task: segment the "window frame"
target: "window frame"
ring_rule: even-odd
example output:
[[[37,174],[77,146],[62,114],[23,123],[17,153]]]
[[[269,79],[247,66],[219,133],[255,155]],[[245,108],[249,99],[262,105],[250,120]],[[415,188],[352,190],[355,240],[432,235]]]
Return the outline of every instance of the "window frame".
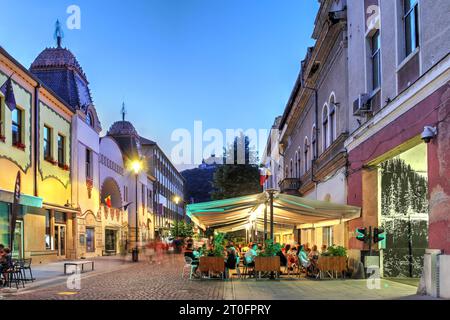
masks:
[[[59,167],[63,167],[65,165],[66,159],[65,149],[66,147],[66,138],[63,134],[59,133],[58,134],[57,144],[58,154],[57,159],[58,165]],[[60,143],[60,138],[62,143],[62,147],[60,144]],[[61,155],[62,159],[60,157]]]
[[[373,91],[375,91],[381,88],[382,75],[381,74],[381,33],[379,29],[370,37],[370,57],[371,61],[372,81],[372,87]],[[376,50],[374,49],[375,45],[374,47],[375,42],[374,41],[376,37],[378,40],[377,42],[377,46]],[[378,67],[378,72],[375,72],[375,66],[377,65]],[[377,75],[377,81],[375,81],[375,75]],[[377,59],[377,63],[376,65],[375,63],[375,59]]]
[[[52,133],[52,128],[47,125],[44,124],[43,135],[43,152],[44,160],[50,161],[52,158],[53,151],[52,144],[53,140]],[[48,146],[48,150],[46,153],[46,142]],[[46,137],[46,129],[48,133],[48,136],[46,140]]]
[[[88,179],[92,179],[93,177],[93,167],[92,165],[93,161],[92,157],[93,158],[92,150],[91,150],[88,148],[86,148],[85,161],[85,168],[86,178]]]
[[[304,154],[304,162],[305,175],[308,172],[309,168],[309,154],[308,156],[309,151],[308,138],[306,137],[304,141],[304,149],[305,147]]]
[[[329,109],[327,104],[325,104],[322,110],[322,136],[323,152],[325,152],[330,145],[329,140]]]
[[[22,144],[24,144],[23,141],[23,124],[24,110],[23,110],[16,106],[16,107],[11,113],[11,132],[12,136],[11,137],[12,145],[14,146],[18,146]],[[13,115],[15,111],[18,114],[17,119],[20,123],[15,123]],[[17,135],[14,134],[14,126],[17,126]],[[14,136],[18,136],[19,141],[14,141]]]
[[[86,124],[89,124],[87,125],[93,128],[94,126],[94,119],[93,115],[91,111],[88,111],[86,115],[86,119],[85,120]],[[91,121],[88,121],[89,120]]]
[[[417,48],[419,48],[420,39],[419,22],[419,14],[418,10],[419,2],[418,0],[414,0],[413,4],[408,10],[407,7],[408,0],[403,0],[402,12],[403,14],[403,22],[404,42],[405,58],[409,56],[414,53]],[[408,25],[407,18],[410,18],[410,24]],[[410,40],[410,47],[409,49],[408,42]],[[415,47],[412,46],[415,41]],[[409,40],[408,37],[408,29],[409,31]],[[414,30],[411,29],[414,25]]]

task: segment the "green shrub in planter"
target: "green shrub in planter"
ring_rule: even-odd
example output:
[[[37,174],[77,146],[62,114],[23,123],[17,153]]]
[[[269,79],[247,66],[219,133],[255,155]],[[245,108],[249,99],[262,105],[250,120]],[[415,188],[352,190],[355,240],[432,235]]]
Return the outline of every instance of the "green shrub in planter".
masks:
[[[272,257],[277,255],[277,254],[281,249],[281,245],[277,243],[272,243],[274,242],[270,239],[265,241],[265,248],[263,252],[261,252],[260,256],[267,257]]]
[[[339,246],[330,246],[325,253],[321,254],[324,256],[328,256],[343,257],[347,256],[347,250],[345,247]]]

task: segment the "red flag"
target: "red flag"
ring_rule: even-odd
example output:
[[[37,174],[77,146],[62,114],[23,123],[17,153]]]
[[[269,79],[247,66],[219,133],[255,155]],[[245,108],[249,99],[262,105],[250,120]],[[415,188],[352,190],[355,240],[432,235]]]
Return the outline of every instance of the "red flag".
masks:
[[[108,208],[111,208],[112,207],[111,200],[111,195],[109,195],[106,199],[105,197],[105,202]]]

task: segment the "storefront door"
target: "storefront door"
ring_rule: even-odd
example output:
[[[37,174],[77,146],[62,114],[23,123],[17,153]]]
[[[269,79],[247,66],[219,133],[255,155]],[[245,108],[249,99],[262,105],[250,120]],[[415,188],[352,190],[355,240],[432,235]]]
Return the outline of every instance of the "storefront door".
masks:
[[[54,228],[55,244],[55,251],[57,252],[57,256],[60,257],[65,257],[66,253],[66,226],[64,225],[55,224]]]
[[[117,232],[116,230],[106,229],[105,232],[105,247],[107,254],[116,254],[117,236]]]
[[[16,226],[14,234],[14,240],[13,247],[14,245],[13,252],[13,258],[18,259],[22,259],[23,257],[23,241],[23,221],[16,221]]]
[[[95,252],[95,228],[86,228],[86,251],[89,253]]]

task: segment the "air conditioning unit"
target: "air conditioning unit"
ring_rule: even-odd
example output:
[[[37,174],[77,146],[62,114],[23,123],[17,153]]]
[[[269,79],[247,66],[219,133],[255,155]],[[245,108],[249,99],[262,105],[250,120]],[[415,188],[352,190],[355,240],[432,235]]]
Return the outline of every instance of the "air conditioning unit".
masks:
[[[353,106],[353,114],[356,116],[361,116],[367,113],[371,113],[372,111],[371,97],[367,94],[360,94],[358,98],[354,101]]]

